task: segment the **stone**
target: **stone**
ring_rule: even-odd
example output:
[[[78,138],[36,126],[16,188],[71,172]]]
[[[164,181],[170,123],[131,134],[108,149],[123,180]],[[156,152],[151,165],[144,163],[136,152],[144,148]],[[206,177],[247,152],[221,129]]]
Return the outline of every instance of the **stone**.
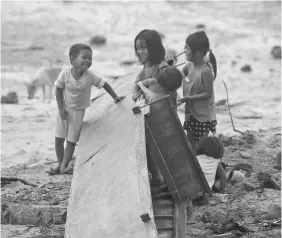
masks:
[[[16,92],[10,92],[5,96],[1,96],[1,104],[18,104],[19,102],[19,100]]]
[[[275,159],[274,166],[272,166],[276,169],[281,170],[281,152],[279,152]]]
[[[273,45],[271,52],[272,57],[275,59],[281,59],[281,46],[276,46],[278,45],[274,46]]]
[[[242,72],[251,72],[252,70],[251,66],[249,65],[244,65],[241,69]]]
[[[250,159],[253,157],[248,153],[243,151],[239,151],[239,155],[240,154],[242,158],[246,159]]]
[[[101,35],[97,35],[93,36],[90,40],[90,45],[97,45],[95,46],[103,45],[105,44],[107,40],[105,36]]]
[[[201,24],[197,24],[196,27],[198,29],[203,29],[207,27],[205,25],[200,23]]]

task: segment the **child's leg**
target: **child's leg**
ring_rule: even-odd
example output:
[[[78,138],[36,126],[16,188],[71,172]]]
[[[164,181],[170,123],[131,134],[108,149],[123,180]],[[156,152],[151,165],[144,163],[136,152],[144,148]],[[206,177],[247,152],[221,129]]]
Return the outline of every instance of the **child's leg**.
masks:
[[[59,173],[60,171],[61,164],[63,160],[64,154],[64,143],[65,139],[63,138],[61,138],[55,137],[55,149],[58,162],[58,166],[53,170],[55,174],[56,173]]]
[[[74,109],[67,108],[68,118],[67,142],[66,148],[64,152],[64,155],[60,170],[61,173],[67,173],[71,171],[72,169],[68,167],[69,163],[71,160],[73,156],[75,149],[76,143],[78,142],[80,135],[81,128],[83,123],[83,119],[85,114],[85,109],[78,110]]]
[[[60,169],[60,173],[65,173],[69,172],[69,170],[71,169],[67,168],[73,156],[75,149],[76,143],[68,141],[67,140],[67,145],[65,151],[64,150],[64,155],[61,165]]]

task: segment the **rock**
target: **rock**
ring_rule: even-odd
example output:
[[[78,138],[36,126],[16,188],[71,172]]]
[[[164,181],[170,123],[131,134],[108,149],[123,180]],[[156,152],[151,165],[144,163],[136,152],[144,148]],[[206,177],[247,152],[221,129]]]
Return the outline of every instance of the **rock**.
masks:
[[[248,164],[240,163],[238,165],[237,163],[234,167],[234,170],[242,170],[247,172],[252,171],[252,166]]]
[[[200,23],[201,24],[197,24],[196,27],[198,29],[202,29],[206,28],[205,25]]]
[[[274,166],[272,166],[276,169],[281,170],[281,152],[279,152],[275,159]]]
[[[160,32],[158,32],[159,35],[161,39],[164,39],[165,37],[164,33]]]
[[[262,172],[260,171],[258,174],[258,180],[261,181],[268,179],[272,178],[271,177],[268,173]]]
[[[124,66],[130,66],[136,63],[136,60],[125,60],[119,63],[121,64],[119,65]]]
[[[101,35],[97,35],[93,36],[90,40],[90,45],[94,45],[98,46],[99,45],[103,45],[105,44],[107,40],[105,36]]]
[[[272,57],[275,59],[281,59],[281,46],[276,46],[278,45],[274,46],[273,45],[271,52]]]
[[[237,63],[238,62],[233,60],[231,63],[232,63],[232,67],[234,67]]]
[[[251,66],[250,65],[246,65],[242,67],[241,70],[243,72],[251,72],[252,70]]]
[[[40,46],[32,45],[28,47],[27,50],[35,51],[40,50],[44,50],[44,47]]]
[[[227,100],[226,99],[222,99],[216,102],[216,106],[219,106],[226,105]]]
[[[5,96],[1,96],[1,104],[18,104],[19,102],[18,97],[16,92],[10,92]]]
[[[229,179],[227,180],[233,183],[240,182],[241,182],[245,180],[245,177],[243,173],[239,171],[235,170],[234,171],[232,170],[227,172],[226,173],[226,177]]]
[[[262,181],[260,185],[261,190],[262,189],[267,188],[278,190],[282,190],[281,189],[279,186],[274,180],[270,179],[266,179]]]
[[[248,153],[243,151],[239,151],[239,155],[240,154],[242,158],[246,159],[250,159],[253,157]]]
[[[281,218],[281,206],[275,204],[271,204],[268,208],[268,211],[265,217],[265,219],[270,220]]]

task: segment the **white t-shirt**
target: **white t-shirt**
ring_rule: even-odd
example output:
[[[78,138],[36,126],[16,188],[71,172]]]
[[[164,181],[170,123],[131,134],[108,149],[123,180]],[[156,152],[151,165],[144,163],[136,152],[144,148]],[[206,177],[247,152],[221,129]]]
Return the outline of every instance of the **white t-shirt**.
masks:
[[[83,109],[90,106],[91,86],[96,86],[94,87],[100,88],[104,86],[105,82],[104,80],[97,76],[92,72],[88,70],[77,80],[75,80],[71,72],[71,68],[67,68],[62,70],[54,84],[58,88],[63,89],[64,101],[66,106],[73,109]]]
[[[216,172],[219,164],[221,160],[213,158],[203,154],[202,155],[198,155],[197,158],[203,172],[208,183],[211,189],[215,181]]]

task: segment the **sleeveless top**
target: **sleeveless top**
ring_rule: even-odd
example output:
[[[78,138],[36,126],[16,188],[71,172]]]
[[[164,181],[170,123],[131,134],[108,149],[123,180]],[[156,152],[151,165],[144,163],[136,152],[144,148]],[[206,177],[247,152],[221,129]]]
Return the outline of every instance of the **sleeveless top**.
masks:
[[[206,122],[216,120],[216,109],[214,95],[214,90],[211,97],[206,99],[196,100],[192,100],[185,104],[185,120],[191,115],[197,120],[201,122]],[[183,81],[183,96],[191,96],[203,93],[205,92],[202,75],[202,70],[206,67],[208,67],[210,71],[211,70],[210,66],[208,64],[204,64],[200,69],[200,73],[192,77],[191,73],[194,69],[194,67],[192,63],[188,63],[186,66],[188,67],[188,75],[186,75]]]

